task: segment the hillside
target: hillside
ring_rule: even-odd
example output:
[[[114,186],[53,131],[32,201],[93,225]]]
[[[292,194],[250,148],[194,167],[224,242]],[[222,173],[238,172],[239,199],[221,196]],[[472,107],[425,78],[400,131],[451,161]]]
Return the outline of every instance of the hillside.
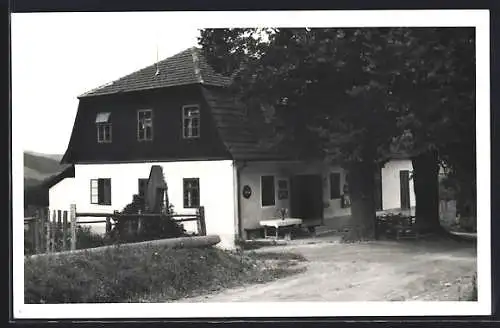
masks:
[[[69,165],[63,165],[59,164],[62,155],[52,154],[43,154],[31,152],[24,152],[24,175],[25,197],[25,209],[28,205],[41,206],[48,206],[48,189],[43,186],[42,182],[48,178],[63,171]]]
[[[40,182],[49,177],[62,171],[68,166],[59,164],[62,155],[52,155],[38,154],[30,152],[24,152],[24,175],[25,179],[30,179],[40,181]]]

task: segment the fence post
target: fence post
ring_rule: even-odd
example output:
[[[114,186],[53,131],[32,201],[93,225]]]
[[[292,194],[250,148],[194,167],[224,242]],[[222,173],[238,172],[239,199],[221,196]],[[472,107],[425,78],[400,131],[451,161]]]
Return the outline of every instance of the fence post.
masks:
[[[67,246],[67,238],[68,232],[67,234],[68,222],[68,211],[64,211],[63,214],[63,230],[62,234],[63,244],[63,250],[66,251],[68,247]]]
[[[53,211],[53,214],[50,226],[51,234],[50,232],[51,241],[50,239],[50,244],[51,252],[53,253],[55,250],[55,243],[56,225],[57,215],[56,211]]]
[[[46,245],[45,244],[45,236],[46,238],[45,231],[45,225],[48,209],[49,208],[42,208],[44,209],[40,209],[38,213],[39,215],[38,231],[39,237],[39,250],[38,248],[39,253],[44,253]]]
[[[44,209],[38,209],[36,213],[36,220],[34,220],[34,246],[35,246],[34,250],[35,254],[37,254],[41,252],[41,238],[40,238],[43,232],[44,214]]]
[[[70,219],[71,239],[71,250],[75,250],[76,248],[76,204],[71,204],[70,207]]]
[[[38,243],[39,245],[38,236],[38,222],[40,218],[40,215],[38,210],[37,209],[36,215],[31,222],[28,223],[28,229],[32,236],[33,248],[33,252],[36,254],[38,251]]]
[[[56,251],[60,251],[61,241],[60,239],[62,231],[62,211],[60,210],[58,210],[57,215],[57,221],[55,235],[54,233],[55,239],[55,243]]]
[[[140,235],[142,231],[143,225],[143,219],[140,215],[138,218],[137,225],[136,235]],[[142,212],[139,208],[138,213],[138,214],[142,214]]]
[[[49,210],[45,223],[45,253],[50,253],[50,247],[51,235],[50,216],[50,212]]]
[[[205,215],[205,211],[203,206],[202,206],[197,209],[198,223],[198,230],[200,235],[202,236],[206,236],[206,230]]]
[[[106,234],[109,234],[112,228],[111,225],[111,219],[110,217],[106,217]]]

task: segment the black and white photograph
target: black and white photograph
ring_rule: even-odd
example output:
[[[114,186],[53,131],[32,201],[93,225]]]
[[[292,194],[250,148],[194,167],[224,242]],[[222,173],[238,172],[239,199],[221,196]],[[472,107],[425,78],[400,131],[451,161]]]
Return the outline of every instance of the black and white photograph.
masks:
[[[11,15],[12,71],[12,110],[14,315],[19,318],[269,317],[471,315],[491,315],[490,200],[489,12],[485,10],[375,11],[117,12],[17,13]]]

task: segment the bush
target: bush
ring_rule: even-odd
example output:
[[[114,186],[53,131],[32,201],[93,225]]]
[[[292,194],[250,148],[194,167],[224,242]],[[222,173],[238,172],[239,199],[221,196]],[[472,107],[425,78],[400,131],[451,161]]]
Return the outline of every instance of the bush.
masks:
[[[99,247],[103,246],[107,244],[104,236],[92,232],[91,228],[87,226],[77,226],[76,235],[77,239],[76,240],[76,249],[83,249]]]
[[[476,301],[478,300],[477,287],[477,277],[475,273],[472,278],[472,290],[468,300],[471,301]]]
[[[159,239],[172,238],[187,236],[186,232],[183,227],[170,217],[160,216],[160,213],[155,213],[159,216],[156,218],[149,217],[142,221],[141,232],[136,234],[138,228],[139,220],[135,218],[120,218],[115,225],[112,231],[108,234],[107,239],[112,243],[119,243],[136,242]],[[144,212],[144,200],[135,194],[133,202],[125,206],[125,208],[119,213],[124,214],[138,214],[140,210]],[[170,203],[166,214],[174,214],[173,205]]]
[[[77,254],[65,254],[57,256],[43,256],[25,258],[25,303],[52,303],[136,302],[144,299],[155,300],[162,302],[191,295],[201,291],[213,291],[247,282],[268,281],[278,277],[277,269],[282,277],[285,267],[281,266],[275,269],[263,270],[262,257],[254,258],[243,254],[237,255],[213,248],[170,249],[164,246],[139,245],[125,248],[117,246],[98,252],[87,251]]]

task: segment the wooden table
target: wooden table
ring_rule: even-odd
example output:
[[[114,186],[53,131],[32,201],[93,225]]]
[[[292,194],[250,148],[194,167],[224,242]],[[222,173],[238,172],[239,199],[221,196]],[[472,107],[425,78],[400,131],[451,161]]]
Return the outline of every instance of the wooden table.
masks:
[[[286,218],[282,219],[278,218],[276,219],[264,220],[259,222],[260,226],[264,227],[264,237],[266,238],[270,237],[274,237],[278,240],[278,233],[280,228],[285,228],[286,230],[285,235],[285,239],[290,240],[291,238],[291,228],[302,225],[302,219],[296,218]],[[275,236],[269,236],[267,233],[267,227],[275,227]]]

